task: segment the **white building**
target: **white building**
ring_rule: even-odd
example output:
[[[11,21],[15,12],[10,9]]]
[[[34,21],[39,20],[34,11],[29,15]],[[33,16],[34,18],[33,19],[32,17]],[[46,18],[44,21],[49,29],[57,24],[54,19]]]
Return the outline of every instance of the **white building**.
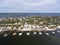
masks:
[[[10,30],[13,28],[9,26],[8,25],[7,29]]]
[[[13,27],[13,30],[17,30],[17,28],[15,27]]]
[[[33,31],[37,30],[37,25],[33,24],[35,25],[32,25],[32,30],[35,30]]]
[[[0,29],[0,32],[2,32],[2,29]]]
[[[52,31],[57,29],[46,27],[44,28],[48,31]]]
[[[56,27],[58,28],[56,29],[60,29],[60,25]]]
[[[25,23],[23,28],[22,31],[31,31],[32,30],[31,25],[30,25],[26,23]]]
[[[18,31],[21,31],[22,30],[19,26],[18,29]]]

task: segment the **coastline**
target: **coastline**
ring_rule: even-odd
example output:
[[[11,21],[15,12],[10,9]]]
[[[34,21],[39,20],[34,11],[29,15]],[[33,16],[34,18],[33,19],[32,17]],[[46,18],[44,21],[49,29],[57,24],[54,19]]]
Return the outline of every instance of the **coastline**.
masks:
[[[38,18],[34,17],[29,17],[15,18],[0,18],[0,44],[3,45],[58,45],[56,44],[60,45],[60,22],[59,21],[60,17],[56,17],[56,16],[52,18],[48,17],[49,18],[42,16],[44,17],[36,17]],[[40,18],[41,18],[41,19],[40,20]],[[17,19],[17,20],[16,21],[16,19]],[[51,19],[51,20],[50,21],[50,19]],[[12,24],[12,22],[13,22],[13,23]],[[38,22],[38,23],[37,24],[37,22]]]
[[[26,17],[16,18],[0,18],[0,32],[5,31],[15,31],[13,30],[20,31],[53,31],[59,29],[60,29],[60,20],[59,22],[60,18],[60,15],[59,17],[57,16],[50,16],[52,17],[48,16],[28,16],[30,17]]]

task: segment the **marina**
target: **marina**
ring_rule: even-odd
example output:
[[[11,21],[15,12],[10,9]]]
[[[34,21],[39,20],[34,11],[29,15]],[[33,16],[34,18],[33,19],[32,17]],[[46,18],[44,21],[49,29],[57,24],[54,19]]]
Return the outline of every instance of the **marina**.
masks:
[[[55,35],[59,33],[60,33],[60,30],[56,30],[58,31],[49,31],[45,32],[41,31],[42,32],[36,31],[22,31],[24,32],[20,31],[21,32],[17,31],[18,32],[12,31],[8,31],[10,32],[6,31],[0,34],[1,35],[3,36],[1,37],[5,37],[9,35],[15,36],[18,35],[16,36],[21,36],[26,35],[26,36],[30,35],[28,36],[40,35],[45,35],[50,36],[51,35]]]
[[[28,31],[20,32],[18,31],[18,32],[11,32],[10,34],[9,32],[4,32],[4,34],[0,34],[0,41],[1,43],[0,44],[4,45],[4,44],[7,44],[7,45],[10,44],[11,45],[13,43],[14,45],[17,45],[17,44],[20,45],[21,44],[22,45],[26,44],[26,45],[31,44],[31,45],[36,45],[39,44],[39,45],[43,45],[46,44],[46,45],[53,45],[54,44],[55,45],[55,44],[60,44],[60,42],[59,42],[60,39],[58,37],[60,37],[60,36],[57,35],[60,35],[59,30],[51,32],[51,31],[47,31],[47,32],[37,32],[35,31],[35,32],[30,31],[29,33]],[[56,40],[55,42],[54,40]],[[53,37],[55,37],[53,38]],[[2,42],[4,42],[2,43]],[[49,42],[47,43],[47,42]],[[58,31],[58,32],[57,31]],[[9,33],[9,34],[8,34]],[[59,39],[59,40],[58,39]],[[23,41],[24,41],[24,42]],[[23,43],[22,42],[23,42]],[[48,44],[49,43],[49,44]]]

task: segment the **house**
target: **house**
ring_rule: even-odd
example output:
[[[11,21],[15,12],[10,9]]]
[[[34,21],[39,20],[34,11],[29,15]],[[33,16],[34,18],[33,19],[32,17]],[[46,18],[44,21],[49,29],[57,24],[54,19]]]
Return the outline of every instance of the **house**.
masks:
[[[22,31],[31,31],[32,29],[30,24],[25,23],[23,27]]]
[[[58,28],[56,29],[60,29],[60,25],[56,27]]]

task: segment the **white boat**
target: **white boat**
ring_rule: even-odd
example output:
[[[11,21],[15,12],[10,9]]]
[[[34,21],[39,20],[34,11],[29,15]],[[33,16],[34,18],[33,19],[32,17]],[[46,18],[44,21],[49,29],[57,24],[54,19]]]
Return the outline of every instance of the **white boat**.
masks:
[[[60,31],[56,31],[59,33],[60,33]]]
[[[33,34],[38,34],[35,32],[33,32]]]
[[[26,33],[26,35],[30,35],[30,33]]]
[[[18,33],[14,33],[11,35],[16,35]]]
[[[39,32],[40,35],[43,35],[41,34],[43,33]]]
[[[49,33],[46,33],[47,36],[49,36]]]
[[[55,34],[55,32],[52,32],[52,34]]]
[[[17,34],[20,35],[22,35],[22,33]]]
[[[9,34],[4,34],[3,37],[5,37]]]

